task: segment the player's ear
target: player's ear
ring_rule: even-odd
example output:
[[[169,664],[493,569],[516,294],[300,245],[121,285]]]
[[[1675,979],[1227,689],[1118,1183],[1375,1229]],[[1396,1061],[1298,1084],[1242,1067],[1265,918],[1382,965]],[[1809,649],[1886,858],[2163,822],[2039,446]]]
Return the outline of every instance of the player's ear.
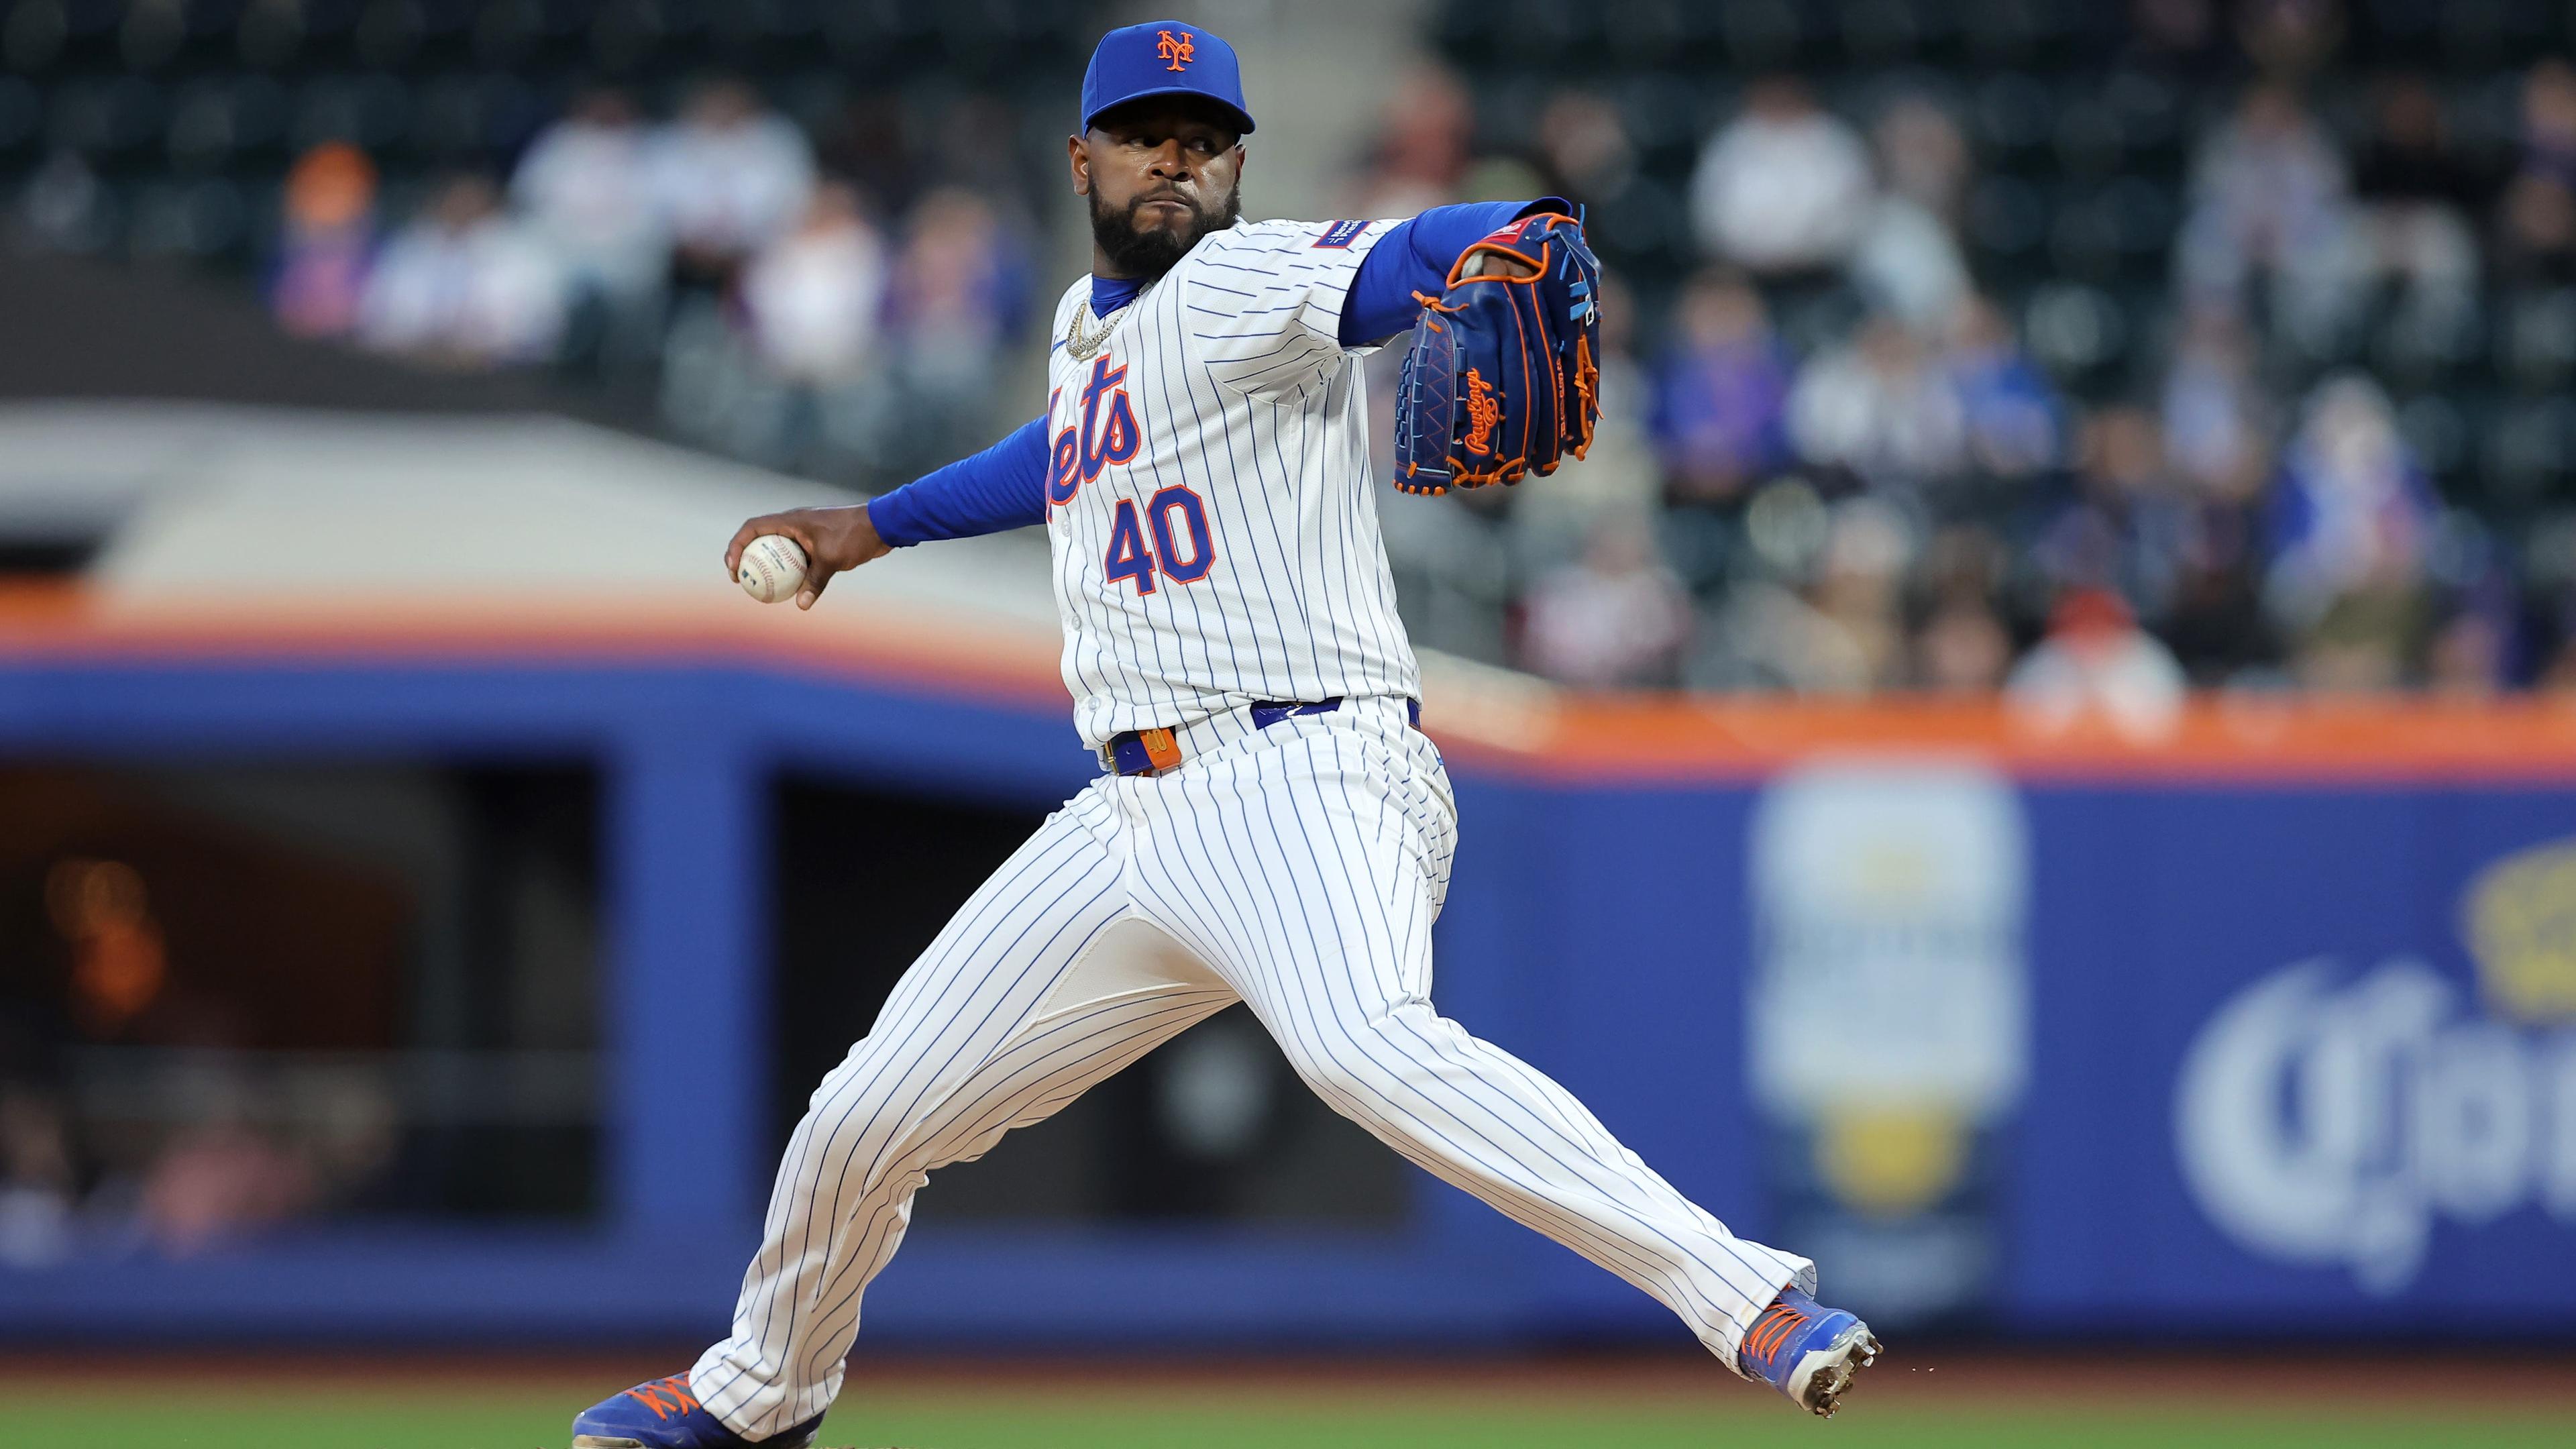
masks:
[[[1090,170],[1085,137],[1078,134],[1068,136],[1068,158],[1073,190],[1076,195],[1088,195],[1090,190]]]

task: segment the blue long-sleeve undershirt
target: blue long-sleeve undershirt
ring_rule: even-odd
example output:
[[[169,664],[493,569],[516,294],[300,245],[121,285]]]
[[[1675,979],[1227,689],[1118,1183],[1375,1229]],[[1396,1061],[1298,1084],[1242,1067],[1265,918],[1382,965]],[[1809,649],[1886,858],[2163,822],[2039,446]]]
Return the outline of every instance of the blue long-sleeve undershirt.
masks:
[[[1048,466],[1047,418],[1036,417],[987,449],[932,471],[911,483],[872,499],[866,507],[879,536],[891,546],[901,547],[931,540],[976,536],[1042,522],[1045,517],[1045,483]]]
[[[867,509],[879,536],[892,547],[986,534],[1043,522],[1049,457],[1046,417],[1040,415],[985,450],[945,466],[869,502]],[[1565,203],[1550,198],[1535,202],[1499,202],[1437,207],[1397,224],[1365,256],[1345,297],[1338,338],[1345,348],[1379,343],[1411,327],[1421,307],[1413,293],[1443,291],[1449,270],[1466,248],[1518,217]],[[1095,312],[1104,316],[1131,300],[1142,283],[1095,278]]]
[[[1415,292],[1436,296],[1445,290],[1449,272],[1465,249],[1512,221],[1540,210],[1571,210],[1567,203],[1557,198],[1439,206],[1397,224],[1365,255],[1344,300],[1339,329],[1339,343],[1347,348],[1381,343],[1413,326],[1422,308]]]

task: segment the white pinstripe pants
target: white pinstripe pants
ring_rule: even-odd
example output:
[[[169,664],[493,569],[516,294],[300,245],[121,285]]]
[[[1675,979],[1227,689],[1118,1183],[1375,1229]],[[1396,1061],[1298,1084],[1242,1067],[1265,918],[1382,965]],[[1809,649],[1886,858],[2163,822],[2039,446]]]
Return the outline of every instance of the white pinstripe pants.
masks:
[[[1196,1021],[1244,999],[1312,1090],[1410,1160],[1627,1280],[1669,1306],[1729,1366],[1741,1332],[1786,1283],[1814,1287],[1811,1262],[1738,1238],[1651,1170],[1556,1082],[1438,1014],[1431,1004],[1431,927],[1446,894],[1455,816],[1437,750],[1405,723],[1402,701],[1371,700],[1250,730],[1156,778],[1104,777],[1073,797],[972,897],[894,989],[870,1033],[819,1086],[786,1151],[729,1336],[697,1361],[691,1382],[708,1409],[745,1436],[763,1436],[822,1412],[838,1391],[865,1287],[901,1244],[914,1195],[935,1167],[979,1157],[1011,1129],[1040,1121]]]

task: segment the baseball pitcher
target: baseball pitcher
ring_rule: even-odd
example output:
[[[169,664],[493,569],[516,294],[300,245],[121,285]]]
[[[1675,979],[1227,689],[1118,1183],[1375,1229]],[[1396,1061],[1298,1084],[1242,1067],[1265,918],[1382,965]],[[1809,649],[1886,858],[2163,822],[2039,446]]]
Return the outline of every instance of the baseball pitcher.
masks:
[[[1041,523],[1047,528],[1076,724],[1102,769],[970,898],[892,992],[870,1032],[822,1082],[788,1145],[728,1335],[684,1371],[618,1394],[574,1420],[575,1449],[680,1449],[809,1444],[839,1388],[867,1287],[901,1245],[916,1192],[940,1166],[977,1157],[1215,1011],[1245,1001],[1310,1089],[1411,1161],[1655,1296],[1727,1367],[1825,1415],[1879,1346],[1857,1317],[1818,1305],[1811,1261],[1737,1236],[1651,1169],[1550,1078],[1441,1015],[1432,1002],[1431,933],[1448,885],[1456,821],[1441,756],[1417,727],[1420,686],[1373,511],[1361,354],[1410,332],[1397,424],[1397,485],[1420,491],[1515,481],[1583,451],[1595,416],[1596,264],[1562,201],[1442,207],[1405,221],[1241,221],[1238,185],[1252,129],[1233,49],[1204,27],[1166,20],[1109,32],[1091,59],[1067,159],[1094,230],[1093,268],[1055,306],[1045,412],[990,449],[858,507],[797,510],[746,522],[727,553],[728,573],[755,537],[792,537],[811,560],[798,604],[812,606],[835,573],[914,544]]]

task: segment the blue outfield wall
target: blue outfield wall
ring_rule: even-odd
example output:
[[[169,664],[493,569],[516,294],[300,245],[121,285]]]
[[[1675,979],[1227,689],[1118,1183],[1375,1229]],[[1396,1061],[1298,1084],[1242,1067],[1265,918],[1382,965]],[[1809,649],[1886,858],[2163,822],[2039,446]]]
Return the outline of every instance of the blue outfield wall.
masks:
[[[1891,794],[1864,772],[1806,795],[1770,779],[1578,784],[1459,769],[1462,846],[1438,945],[1437,999],[1445,1011],[1556,1076],[1684,1191],[1742,1230],[1806,1250],[1905,1311],[2014,1331],[2387,1333],[2576,1329],[2576,784],[2274,784],[1945,776],[1940,765]],[[1091,776],[1061,710],[748,665],[108,660],[0,661],[0,756],[27,759],[593,758],[604,772],[609,935],[608,1211],[594,1232],[334,1225],[173,1264],[141,1257],[0,1272],[0,1335],[707,1336],[721,1328],[765,1198],[765,784],[785,766],[988,802],[1050,804]],[[942,1226],[933,1187],[906,1249],[869,1297],[869,1332],[904,1342],[1518,1343],[1574,1334],[1685,1340],[1679,1324],[1633,1289],[1424,1176],[1409,1224],[1394,1233]],[[1903,1016],[1788,1036],[1754,1001],[1890,1001],[1930,980],[1925,1035],[1968,1044],[1887,1076],[1918,1045]],[[1813,1067],[1844,1050],[1877,1086],[1854,1102],[1818,1099]],[[1948,1286],[1906,1275],[1941,1255],[1975,1270]],[[1868,802],[1908,791],[1935,804],[1878,818]],[[1931,888],[1966,858],[1982,862],[1963,886]],[[1987,992],[1975,1013],[1943,1015],[1960,992]],[[1811,881],[1857,859],[1851,883]]]

